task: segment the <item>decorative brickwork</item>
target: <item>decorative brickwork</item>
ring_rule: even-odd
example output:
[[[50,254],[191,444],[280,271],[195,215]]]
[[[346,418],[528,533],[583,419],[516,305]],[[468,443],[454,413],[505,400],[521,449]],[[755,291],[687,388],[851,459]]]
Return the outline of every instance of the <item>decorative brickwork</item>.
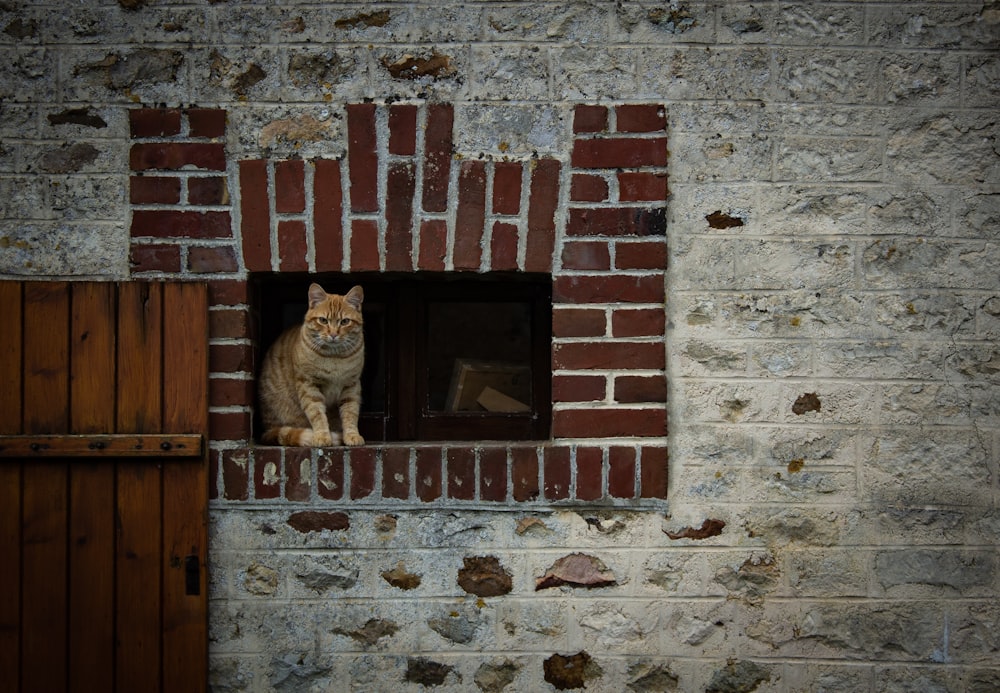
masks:
[[[245,159],[229,168],[224,150],[225,112],[206,109],[136,109],[131,111],[132,264],[135,275],[211,276],[211,424],[216,495],[228,501],[481,503],[639,500],[666,498],[666,409],[664,292],[666,172],[665,110],[659,105],[577,106],[572,120],[575,139],[568,166],[554,157],[513,160],[463,157],[453,154],[454,111],[450,104],[346,105],[346,159]],[[250,272],[540,272],[553,275],[553,419],[551,440],[522,444],[385,444],[354,449],[310,450],[269,448],[253,445],[255,334],[246,284]],[[228,190],[236,184],[240,229],[233,230]]]

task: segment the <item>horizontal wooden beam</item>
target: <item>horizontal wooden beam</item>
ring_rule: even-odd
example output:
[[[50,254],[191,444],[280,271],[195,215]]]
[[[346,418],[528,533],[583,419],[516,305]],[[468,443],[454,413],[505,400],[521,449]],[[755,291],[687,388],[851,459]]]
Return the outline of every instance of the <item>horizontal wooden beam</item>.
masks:
[[[0,458],[67,457],[198,457],[202,455],[203,438],[202,434],[89,434],[85,435],[0,435]]]

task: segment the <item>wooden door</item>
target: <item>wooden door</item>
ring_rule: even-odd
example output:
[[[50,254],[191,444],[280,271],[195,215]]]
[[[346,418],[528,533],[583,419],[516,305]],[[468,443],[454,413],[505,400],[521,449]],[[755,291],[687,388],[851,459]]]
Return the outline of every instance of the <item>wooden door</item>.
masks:
[[[207,686],[207,602],[206,595],[208,318],[206,285],[187,283],[0,282],[0,665],[0,691],[44,692],[75,691],[141,693],[204,691]]]

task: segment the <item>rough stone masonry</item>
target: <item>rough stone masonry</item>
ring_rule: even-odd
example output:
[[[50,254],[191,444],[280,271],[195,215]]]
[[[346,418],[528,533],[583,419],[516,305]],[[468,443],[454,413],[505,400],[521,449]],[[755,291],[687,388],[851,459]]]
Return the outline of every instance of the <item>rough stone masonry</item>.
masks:
[[[0,278],[197,279],[212,288],[213,488],[211,523],[210,682],[214,691],[912,691],[1000,690],[1000,73],[1000,2],[988,1],[583,0],[574,2],[262,2],[231,0],[6,0],[0,14]],[[622,295],[555,306],[561,321],[552,349],[657,349],[661,359],[631,370],[617,362],[553,367],[568,399],[554,401],[554,411],[583,410],[627,422],[667,407],[670,436],[612,428],[591,439],[578,429],[498,459],[488,446],[465,445],[457,455],[469,495],[448,496],[453,470],[445,443],[429,467],[420,448],[369,448],[357,458],[256,450],[248,436],[254,340],[245,285],[254,255],[243,234],[264,218],[263,239],[300,243],[298,261],[314,272],[329,246],[316,247],[315,210],[338,202],[305,184],[338,171],[343,192],[351,191],[351,108],[373,109],[375,181],[400,180],[393,118],[443,109],[452,114],[452,146],[433,161],[451,171],[437,191],[443,206],[425,219],[415,206],[404,222],[428,222],[427,252],[492,252],[515,267],[526,259],[531,173],[541,167],[558,193],[546,215],[553,277],[569,283],[658,273],[663,291],[629,306],[644,327],[615,322]],[[626,160],[594,174],[574,169],[574,140],[620,130],[619,113],[651,103],[661,106],[664,161],[647,171]],[[638,208],[667,197],[660,235],[572,237],[573,210],[619,200]],[[334,206],[370,254],[344,235],[341,269],[355,252],[381,270],[390,260],[399,208],[382,215],[387,183],[374,186],[374,212]],[[515,167],[527,192],[477,213],[485,234],[472,245],[455,227],[462,170],[482,175],[482,191],[499,191]],[[644,466],[670,472],[665,498],[613,491],[625,479],[640,491]],[[488,473],[514,482],[529,451],[534,493],[491,495]],[[186,225],[136,234],[137,220],[179,207]],[[412,144],[426,144],[440,120],[420,116]],[[436,473],[443,494],[422,497],[418,482]],[[544,475],[550,458],[566,493],[553,495]],[[637,387],[642,398],[621,405],[616,383]],[[261,174],[262,199],[244,190],[247,172]],[[257,216],[253,201],[276,202],[297,201]],[[339,492],[324,482],[337,464]],[[607,117],[592,136],[586,117]]]

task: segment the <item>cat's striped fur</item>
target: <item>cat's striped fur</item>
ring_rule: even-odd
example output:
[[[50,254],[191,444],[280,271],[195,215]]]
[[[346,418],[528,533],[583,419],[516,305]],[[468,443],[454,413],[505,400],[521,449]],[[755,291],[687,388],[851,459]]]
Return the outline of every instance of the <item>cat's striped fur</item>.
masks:
[[[363,320],[361,310],[364,290],[356,285],[346,295],[327,294],[320,285],[313,283],[308,289],[308,307],[303,324],[287,329],[270,348],[265,358],[259,381],[259,394],[264,431],[260,440],[265,443],[296,446],[362,445],[364,441],[358,430],[361,395],[360,378],[364,361]]]

